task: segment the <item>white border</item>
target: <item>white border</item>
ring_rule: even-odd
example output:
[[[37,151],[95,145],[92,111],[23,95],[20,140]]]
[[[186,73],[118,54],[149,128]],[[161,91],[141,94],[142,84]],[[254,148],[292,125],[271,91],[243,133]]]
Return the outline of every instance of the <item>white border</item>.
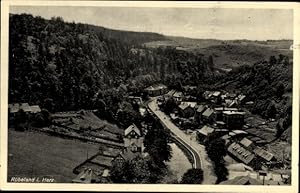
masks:
[[[155,191],[182,192],[259,192],[268,193],[285,192],[294,193],[298,192],[298,164],[299,154],[298,150],[299,144],[299,86],[300,42],[299,38],[300,32],[300,3],[270,2],[265,3],[251,2],[177,2],[168,1],[163,2],[155,1],[156,2],[144,1],[131,2],[125,1],[31,1],[5,0],[1,2],[1,93],[1,110],[0,114],[1,122],[0,143],[1,147],[0,152],[1,163],[0,174],[0,189],[5,190],[52,190],[56,191],[61,190],[78,190],[101,191],[142,191],[151,192]],[[64,184],[60,183],[50,184],[7,183],[7,110],[8,96],[7,92],[8,84],[8,16],[9,6],[14,6],[18,5],[22,6],[26,5],[35,6],[86,6],[131,7],[167,7],[190,8],[244,8],[267,9],[294,9],[294,55],[293,78],[293,107],[292,140],[292,186],[244,186],[222,185],[166,185],[162,184],[148,185],[142,185],[132,184],[128,185],[122,184]]]

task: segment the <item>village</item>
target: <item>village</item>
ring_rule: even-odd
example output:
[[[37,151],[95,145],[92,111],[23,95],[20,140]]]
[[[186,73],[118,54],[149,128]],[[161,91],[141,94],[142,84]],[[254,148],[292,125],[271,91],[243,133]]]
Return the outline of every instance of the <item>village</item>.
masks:
[[[217,137],[225,140],[227,152],[226,161],[229,168],[234,168],[230,173],[231,179],[220,184],[248,184],[259,185],[263,184],[268,185],[282,185],[287,183],[290,177],[290,172],[285,172],[290,169],[291,154],[283,149],[279,157],[268,144],[275,140],[275,119],[266,120],[251,114],[249,110],[254,103],[253,101],[249,101],[243,93],[232,93],[225,91],[205,91],[200,102],[191,94],[198,88],[194,86],[185,86],[183,91],[169,90],[163,85],[157,85],[146,88],[150,96],[157,97],[157,103],[160,109],[166,113],[171,121],[188,135],[195,138],[201,144],[209,143],[209,136]],[[237,170],[236,168],[244,168]]]
[[[270,126],[274,120],[263,120],[256,117],[251,114],[248,109],[253,105],[254,101],[247,101],[247,97],[241,93],[231,93],[224,91],[205,91],[200,102],[192,94],[197,87],[189,86],[185,86],[184,91],[168,90],[166,86],[159,84],[145,88],[145,92],[149,95],[149,100],[143,102],[142,98],[137,96],[127,96],[128,101],[140,104],[139,112],[142,116],[152,111],[145,104],[156,99],[159,109],[167,114],[170,120],[188,136],[195,139],[199,145],[204,145],[211,135],[225,140],[227,152],[226,161],[230,169],[229,180],[221,183],[226,184],[231,184],[248,183],[256,185],[263,184],[270,185],[274,184],[279,185],[287,184],[290,179],[290,174],[286,172],[290,169],[290,158],[285,158],[275,155],[266,148],[268,143],[275,139],[274,132]],[[37,130],[44,132],[64,137],[102,144],[97,153],[87,157],[85,161],[79,164],[73,169],[73,173],[78,176],[71,181],[74,183],[110,183],[110,170],[114,164],[121,164],[127,160],[131,160],[139,156],[146,157],[148,153],[144,153],[144,137],[147,132],[148,126],[143,122],[140,128],[133,123],[124,130],[108,123],[103,123],[98,117],[94,115],[95,110],[82,110],[71,112],[57,112],[51,115],[51,125],[48,127],[41,127]],[[37,105],[30,105],[27,103],[15,104],[9,104],[9,111],[10,123],[22,112],[26,114],[26,118],[32,119],[43,110]]]

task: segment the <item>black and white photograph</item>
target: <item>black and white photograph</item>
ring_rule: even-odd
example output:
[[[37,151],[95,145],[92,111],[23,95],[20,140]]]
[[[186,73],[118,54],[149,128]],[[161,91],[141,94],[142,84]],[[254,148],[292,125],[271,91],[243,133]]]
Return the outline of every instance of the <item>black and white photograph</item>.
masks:
[[[117,184],[126,185],[179,185],[199,185],[196,189],[208,186],[222,190],[232,186],[258,187],[259,191],[293,187],[298,179],[294,171],[298,169],[299,101],[299,89],[294,90],[299,81],[295,77],[295,52],[299,51],[295,43],[295,10],[292,3],[282,6],[243,7],[239,8],[212,3],[202,7],[199,1],[192,4],[180,2],[152,2],[85,2],[63,2],[39,4],[13,3],[6,2],[6,29],[0,28],[7,34],[1,48],[1,134],[1,146],[5,146],[5,151],[1,151],[2,163],[6,183],[10,185],[52,184],[76,186],[80,184],[95,185],[101,192],[101,186]]]

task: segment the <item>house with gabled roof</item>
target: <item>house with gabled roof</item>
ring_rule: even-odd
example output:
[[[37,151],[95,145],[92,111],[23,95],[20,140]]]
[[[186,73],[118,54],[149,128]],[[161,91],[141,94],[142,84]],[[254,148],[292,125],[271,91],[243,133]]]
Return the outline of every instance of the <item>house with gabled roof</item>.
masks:
[[[129,161],[134,159],[140,156],[141,156],[143,155],[139,152],[133,152],[129,150],[126,150],[122,152],[117,155],[112,161],[113,164],[123,164],[125,161]]]
[[[252,151],[255,147],[256,149],[255,143],[254,145],[253,141],[249,140],[248,138],[244,137],[240,142],[241,146],[242,145],[247,149]]]
[[[200,105],[198,105],[194,108],[196,108],[195,115],[196,120],[200,123],[202,120],[202,114],[207,108],[207,106],[202,104]]]
[[[261,165],[260,164],[256,162],[255,158],[255,154],[249,151],[241,145],[238,143],[234,142],[228,146],[227,150],[229,154],[229,155],[238,160],[249,166],[257,168],[260,168]]]
[[[188,117],[194,116],[196,108],[195,110],[195,106],[198,104],[195,102],[181,102],[178,107],[178,109],[181,115],[182,116],[187,118]]]
[[[21,109],[26,113],[27,113],[31,112],[31,108],[29,104],[27,103],[21,103],[20,108]]]
[[[212,123],[214,121],[213,112],[214,114],[214,109],[210,108],[208,108],[202,113],[201,118],[202,122],[205,123]]]
[[[99,183],[100,181],[100,177],[96,174],[95,173],[91,168],[86,168],[80,172],[76,178],[72,180],[72,183],[79,183],[84,184]]]
[[[260,147],[256,147],[253,151],[263,162],[267,162],[274,161],[276,160],[273,154],[267,151]]]
[[[167,87],[165,85],[161,84],[158,84],[150,86],[146,88],[145,87],[145,91],[151,96],[157,96],[165,94],[167,90]]]
[[[223,122],[225,123],[226,127],[226,128],[235,129],[241,129],[243,127],[244,123],[245,112],[229,111],[223,111]]]
[[[124,146],[126,150],[129,150],[133,152],[138,152],[142,153],[144,148],[144,147],[143,143],[144,139],[143,135],[140,129],[134,124],[131,125],[125,129],[124,134]]]
[[[40,105],[32,105],[31,107],[30,105],[31,111],[31,113],[35,114],[41,112],[41,110],[39,106]]]
[[[215,129],[206,125],[204,126],[200,129],[197,129],[196,131],[198,140],[200,141],[198,142],[204,143],[204,142],[207,138],[209,134],[213,133],[215,130]]]

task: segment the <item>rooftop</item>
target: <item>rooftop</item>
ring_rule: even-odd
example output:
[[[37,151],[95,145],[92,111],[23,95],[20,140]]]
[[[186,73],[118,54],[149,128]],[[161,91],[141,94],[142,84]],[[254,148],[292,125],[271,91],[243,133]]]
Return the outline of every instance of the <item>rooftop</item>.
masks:
[[[37,105],[33,105],[29,108],[31,108],[31,112],[33,113],[37,113],[42,111],[41,110],[39,106]]]
[[[245,115],[245,112],[241,112],[231,111],[223,111],[223,114],[230,115]]]
[[[20,108],[21,109],[25,112],[30,112],[31,110],[31,108],[28,103],[21,103]]]
[[[201,127],[203,128],[197,130],[198,132],[206,136],[209,136],[207,135],[213,132],[214,132],[215,129],[205,125],[206,126]]]
[[[197,107],[197,112],[202,113],[204,111],[206,107],[203,105],[199,105],[198,109]]]
[[[217,97],[217,96],[221,95],[221,92],[219,91],[214,91],[212,95],[213,96]]]
[[[137,152],[133,153],[135,152],[130,151],[126,151],[120,154],[120,156],[121,156],[126,160],[131,160],[139,156],[141,156],[141,153]]]
[[[229,152],[237,158],[246,164],[248,164],[254,159],[255,155],[251,153],[251,152],[247,150],[239,144],[235,142],[231,144],[228,148],[228,152]]]
[[[253,152],[267,161],[271,161],[274,156],[274,155],[263,149],[259,147],[256,147],[253,151]]]
[[[214,109],[217,111],[238,111],[238,109],[236,108],[222,107],[218,107]]]
[[[196,102],[181,102],[179,106],[180,109],[184,110],[188,107],[190,107],[194,108],[197,104]]]
[[[15,113],[19,111],[20,110],[20,106],[19,103],[14,103],[16,104],[9,104],[10,109],[10,113]]]
[[[72,180],[72,182],[77,183],[81,183],[88,184],[93,182],[93,181],[95,182],[97,178],[97,176],[93,171],[92,169],[88,168],[87,168],[83,170],[76,178]]]
[[[262,182],[259,180],[252,178],[248,176],[239,176],[233,179],[227,180],[220,183],[222,185],[262,185]]]
[[[146,88],[145,90],[153,91],[154,90],[166,89],[167,87],[165,85],[161,84],[156,84],[158,85],[153,85]]]
[[[165,95],[172,96],[173,96],[176,91],[175,90],[171,90]]]
[[[104,166],[108,167],[112,167],[112,161],[114,158],[110,156],[99,154],[97,155],[90,160],[90,162],[98,164]]]
[[[210,108],[209,108],[205,110],[202,115],[208,117],[209,117],[213,114],[214,110]]]
[[[176,91],[173,95],[173,97],[179,98],[184,96],[182,92]]]
[[[245,147],[249,147],[252,143],[253,145],[253,142],[247,138],[246,137],[244,138],[240,141],[240,145],[241,144]]]
[[[141,135],[141,133],[139,128],[134,124],[130,125],[126,130],[125,128],[125,136],[126,136],[132,131],[133,131],[139,135],[140,137]]]

